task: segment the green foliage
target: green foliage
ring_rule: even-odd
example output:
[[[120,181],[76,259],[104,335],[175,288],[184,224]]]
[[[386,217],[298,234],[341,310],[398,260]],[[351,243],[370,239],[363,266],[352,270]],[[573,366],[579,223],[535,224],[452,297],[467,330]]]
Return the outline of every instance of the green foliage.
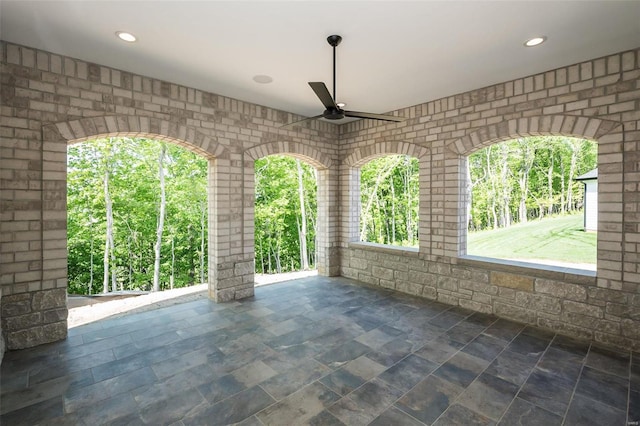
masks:
[[[256,273],[278,273],[301,270],[300,242],[301,234],[301,213],[298,188],[298,171],[296,159],[282,156],[270,156],[255,161],[255,180],[256,184],[255,205],[255,235]],[[309,265],[313,268],[315,264],[315,246],[317,215],[317,170],[301,161],[302,176],[307,224],[306,239]]]
[[[419,166],[418,159],[403,155],[392,155],[374,159],[361,167],[360,172],[361,207],[360,222],[360,237],[361,241],[373,242],[383,244],[414,247],[418,246]]]
[[[571,213],[582,208],[583,198],[582,184],[573,179],[597,167],[597,144],[591,141],[565,137],[552,137],[547,136],[522,138],[492,145],[468,156],[469,184],[471,191],[471,200],[468,228],[472,231],[508,227],[512,224],[553,215]]]
[[[69,292],[83,294],[102,292],[103,261],[106,233],[106,221],[104,183],[105,170],[109,169],[109,190],[113,201],[115,256],[115,265],[110,261],[110,268],[115,268],[119,285],[128,290],[150,290],[153,278],[154,247],[160,195],[157,159],[162,145],[157,141],[145,139],[111,138],[91,141],[68,147],[68,260]],[[207,213],[207,160],[178,146],[168,144],[166,165],[167,197],[167,214],[161,250],[161,280],[164,288],[168,288],[172,269],[174,273],[174,287],[181,287],[200,282],[202,274],[206,275]],[[204,271],[201,267],[201,236],[204,231]],[[175,256],[172,257],[172,242]]]

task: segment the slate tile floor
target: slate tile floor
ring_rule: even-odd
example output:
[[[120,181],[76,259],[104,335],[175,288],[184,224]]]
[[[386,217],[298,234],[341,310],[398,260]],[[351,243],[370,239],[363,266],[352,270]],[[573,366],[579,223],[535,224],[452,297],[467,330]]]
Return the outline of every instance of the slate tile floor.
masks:
[[[607,349],[501,319],[381,289],[367,287],[343,278],[314,277],[256,289],[255,299],[223,304],[202,300],[97,322],[70,330],[68,340],[28,350],[7,353],[1,366],[0,424],[5,425],[66,424],[73,425],[134,424],[217,425],[236,423],[244,425],[544,425],[633,425],[640,420],[640,354]]]

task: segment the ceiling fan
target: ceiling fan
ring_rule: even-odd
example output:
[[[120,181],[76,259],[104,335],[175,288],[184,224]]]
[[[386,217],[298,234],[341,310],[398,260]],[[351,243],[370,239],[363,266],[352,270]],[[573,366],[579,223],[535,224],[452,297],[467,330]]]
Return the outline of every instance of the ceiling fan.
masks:
[[[316,116],[307,118],[287,124],[281,127],[289,127],[300,123],[303,121],[320,118],[324,118],[330,120],[338,120],[346,117],[361,118],[395,122],[400,122],[405,120],[404,118],[395,116],[355,111],[342,110],[343,104],[336,103],[336,48],[342,40],[342,37],[338,35],[331,35],[327,38],[327,42],[333,47],[333,98],[331,95],[324,82],[308,82],[312,89],[325,107],[325,111],[321,114]]]

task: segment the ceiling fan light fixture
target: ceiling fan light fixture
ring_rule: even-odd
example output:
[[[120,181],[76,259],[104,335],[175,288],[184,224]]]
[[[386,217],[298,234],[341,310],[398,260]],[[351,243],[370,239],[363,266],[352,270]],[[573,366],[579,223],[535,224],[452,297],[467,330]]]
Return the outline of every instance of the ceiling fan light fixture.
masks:
[[[343,102],[339,102],[335,104],[340,108],[342,108],[346,107],[347,104]]]
[[[123,31],[118,31],[115,33],[117,37],[123,41],[127,42],[132,43],[137,41],[137,37],[131,33]]]
[[[539,36],[528,39],[524,44],[527,47],[532,47],[537,46],[545,42],[547,38],[546,36]]]

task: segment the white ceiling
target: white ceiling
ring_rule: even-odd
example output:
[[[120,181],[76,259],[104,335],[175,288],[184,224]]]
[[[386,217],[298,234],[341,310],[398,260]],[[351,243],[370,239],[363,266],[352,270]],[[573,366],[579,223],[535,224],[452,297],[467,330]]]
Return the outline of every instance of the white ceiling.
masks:
[[[509,2],[463,1],[287,1],[58,1],[0,0],[0,37],[5,40],[97,63],[308,116],[319,114],[324,109],[308,85],[307,81],[324,81],[331,90],[332,78],[332,52],[325,38],[332,34],[343,35],[343,42],[338,48],[337,100],[348,103],[346,109],[381,113],[640,46],[640,1],[513,1]],[[118,29],[135,33],[139,41],[130,45],[114,37]],[[537,35],[548,36],[547,42],[535,48],[524,48],[524,40]],[[274,79],[270,85],[253,82],[254,75],[269,75]]]

